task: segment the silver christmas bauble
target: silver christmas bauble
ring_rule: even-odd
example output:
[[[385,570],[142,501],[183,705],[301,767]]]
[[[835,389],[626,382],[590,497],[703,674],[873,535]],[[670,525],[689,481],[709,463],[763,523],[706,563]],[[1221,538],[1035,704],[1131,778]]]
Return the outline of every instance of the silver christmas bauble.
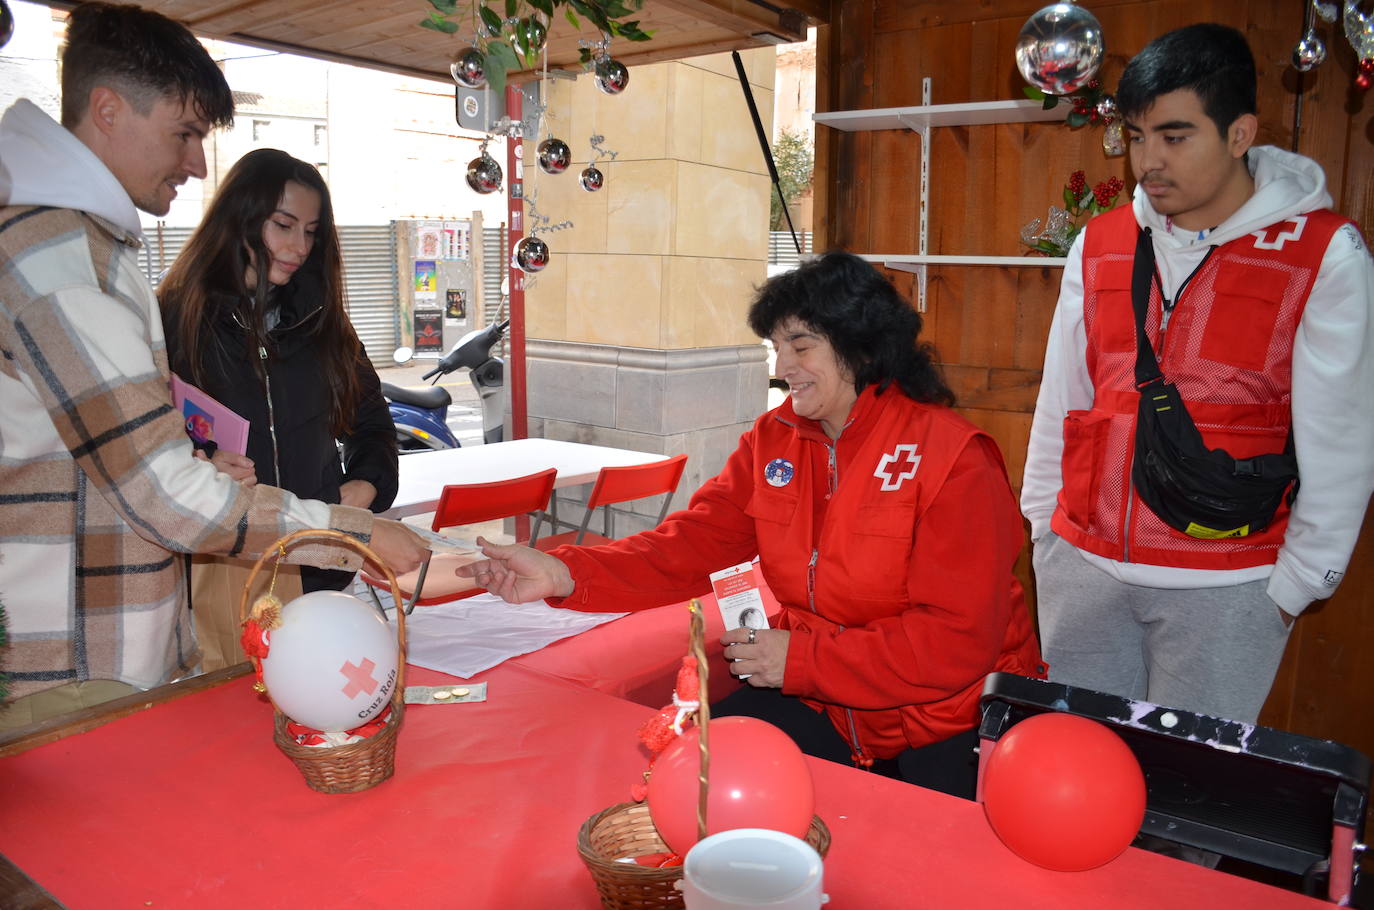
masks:
[[[15,20],[12,12],[5,0],[0,0],[0,47],[6,45],[12,36],[15,28]]]
[[[470,46],[463,49],[450,67],[452,77],[457,84],[473,89],[480,88],[486,84],[486,61],[484,56],[478,48]]]
[[[466,181],[471,188],[480,194],[488,194],[500,189],[503,174],[502,169],[497,161],[489,155],[485,153],[469,162],[466,174]]]
[[[1110,122],[1117,116],[1118,110],[1117,103],[1113,95],[1108,94],[1103,96],[1096,106],[1096,112],[1102,120]]]
[[[512,265],[524,272],[531,274],[539,272],[547,266],[550,258],[550,250],[546,243],[533,234],[519,240],[514,248],[512,256]]]
[[[594,192],[600,190],[604,185],[604,173],[594,166],[589,165],[581,171],[579,179],[580,184],[583,189],[589,192]]]
[[[547,35],[547,29],[543,22],[534,16],[519,19],[516,27],[518,38],[528,51],[538,51],[543,49]]]
[[[597,85],[602,92],[613,95],[621,93],[628,86],[629,78],[628,68],[623,64],[613,59],[608,58],[597,63],[595,70]]]
[[[1015,49],[1015,60],[1020,73],[1032,85],[1050,95],[1065,95],[1073,93],[1091,80],[1099,68],[1104,57],[1105,47],[1099,22],[1089,11],[1070,2],[1060,2],[1042,8],[1029,18],[1020,32]]]
[[[548,174],[560,174],[567,169],[571,161],[571,151],[567,143],[559,139],[551,137],[542,141],[537,148],[539,167]]]
[[[1295,46],[1292,53],[1292,65],[1300,72],[1308,72],[1323,63],[1326,58],[1327,50],[1319,36],[1313,31],[1307,31]]]

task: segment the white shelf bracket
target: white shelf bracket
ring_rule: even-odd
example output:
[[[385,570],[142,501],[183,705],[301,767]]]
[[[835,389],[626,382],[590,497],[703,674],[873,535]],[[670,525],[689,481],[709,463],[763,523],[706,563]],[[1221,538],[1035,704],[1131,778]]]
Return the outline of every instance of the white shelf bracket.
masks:
[[[930,129],[920,129],[921,145],[918,252],[923,256],[928,255],[929,164],[931,140]],[[917,292],[917,313],[925,313],[927,308],[927,267],[922,264],[916,274]],[[931,105],[931,77],[923,77],[922,82],[922,106]]]

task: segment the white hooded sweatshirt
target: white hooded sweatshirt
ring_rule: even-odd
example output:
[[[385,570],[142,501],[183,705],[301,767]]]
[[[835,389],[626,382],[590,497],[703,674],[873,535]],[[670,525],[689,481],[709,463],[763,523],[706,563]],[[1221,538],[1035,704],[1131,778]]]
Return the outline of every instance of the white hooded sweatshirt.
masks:
[[[1116,561],[1081,551],[1084,558],[1123,583],[1173,589],[1220,587],[1269,577],[1268,594],[1285,611],[1296,616],[1313,600],[1330,597],[1348,565],[1374,485],[1374,275],[1374,265],[1358,230],[1347,224],[1332,237],[1295,337],[1292,364],[1292,424],[1301,485],[1275,565],[1232,570],[1199,570]],[[1062,482],[1063,420],[1069,410],[1090,409],[1094,396],[1087,369],[1083,309],[1082,234],[1070,251],[1047,347],[1044,371],[1032,428],[1020,503],[1036,541],[1048,530]],[[1138,187],[1132,205],[1138,223],[1151,228],[1163,297],[1171,299],[1210,249],[1290,217],[1332,205],[1321,168],[1308,158],[1268,146],[1250,148],[1248,161],[1255,184],[1254,194],[1221,225],[1201,234],[1176,227],[1153,207]]]

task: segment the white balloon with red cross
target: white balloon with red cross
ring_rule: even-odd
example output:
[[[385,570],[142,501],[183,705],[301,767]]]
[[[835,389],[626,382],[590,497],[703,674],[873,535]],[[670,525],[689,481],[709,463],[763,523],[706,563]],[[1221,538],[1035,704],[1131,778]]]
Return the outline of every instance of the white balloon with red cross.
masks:
[[[399,648],[395,633],[377,611],[354,596],[334,591],[314,591],[294,599],[282,608],[280,626],[267,633],[268,653],[261,661],[263,683],[277,708],[290,719],[323,732],[342,732],[362,725],[385,709],[397,685]]]

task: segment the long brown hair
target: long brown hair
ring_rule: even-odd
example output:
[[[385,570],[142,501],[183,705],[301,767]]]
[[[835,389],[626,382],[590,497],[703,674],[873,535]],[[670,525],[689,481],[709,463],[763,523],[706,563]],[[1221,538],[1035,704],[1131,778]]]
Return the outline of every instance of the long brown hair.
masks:
[[[259,149],[249,152],[233,166],[216,193],[204,217],[161,283],[158,291],[166,334],[177,346],[189,367],[189,382],[205,385],[204,351],[208,346],[215,298],[237,301],[237,312],[250,331],[245,355],[258,371],[262,366],[250,350],[268,335],[264,319],[269,288],[268,268],[254,266],[272,259],[263,241],[263,225],[280,204],[286,183],[291,180],[317,191],[320,197],[320,217],[312,250],[291,282],[310,275],[321,287],[324,311],[309,330],[321,356],[331,397],[330,424],[336,436],[348,431],[361,396],[356,367],[363,350],[347,314],[340,247],[328,189],[316,168],[277,149]],[[251,268],[256,278],[251,288],[245,279]]]

